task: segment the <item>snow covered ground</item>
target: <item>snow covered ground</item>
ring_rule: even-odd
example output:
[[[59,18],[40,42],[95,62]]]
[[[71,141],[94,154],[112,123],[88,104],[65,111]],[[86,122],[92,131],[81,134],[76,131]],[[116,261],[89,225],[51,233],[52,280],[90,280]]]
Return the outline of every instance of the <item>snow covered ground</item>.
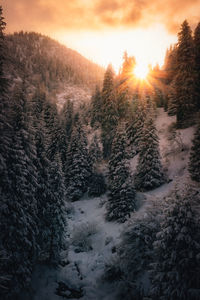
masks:
[[[66,84],[62,92],[58,94],[57,95],[57,100],[58,110],[62,109],[63,106],[66,101],[69,100],[73,102],[74,104],[75,110],[78,106],[79,108],[81,104],[88,103],[91,98],[91,91],[85,87],[74,85],[67,83],[69,84]]]
[[[72,232],[68,239],[69,242],[68,257],[65,251],[62,256],[63,261],[67,263],[65,266],[59,266],[57,270],[43,266],[42,267],[38,267],[34,273],[32,286],[34,293],[33,300],[53,300],[62,299],[62,297],[56,295],[55,292],[58,286],[58,282],[62,282],[74,289],[83,291],[83,300],[106,299],[105,291],[101,291],[101,283],[100,279],[104,271],[105,264],[110,262],[115,252],[115,246],[120,242],[120,235],[123,229],[124,225],[113,222],[106,222],[104,217],[105,213],[105,207],[106,195],[98,198],[85,198],[72,204],[70,218],[68,221],[68,232]]]
[[[27,298],[24,300],[57,300],[70,298],[71,292],[67,290],[66,286],[75,290],[76,297],[70,299],[97,300],[115,300],[114,291],[111,286],[103,284],[100,279],[103,274],[105,265],[113,260],[115,253],[115,247],[120,241],[120,235],[127,224],[120,224],[113,222],[106,222],[104,217],[105,213],[105,203],[107,198],[106,194],[98,198],[89,198],[85,197],[79,201],[72,203],[68,223],[68,233],[70,233],[67,238],[68,250],[63,252],[62,257],[62,264],[56,268],[58,269],[38,266],[33,275],[32,286],[33,291],[32,298]],[[189,154],[194,128],[189,128],[177,131],[173,129],[174,117],[170,117],[162,109],[158,109],[158,114],[156,124],[160,140],[160,149],[163,165],[169,182],[152,191],[144,193],[138,193],[138,198],[141,199],[141,205],[137,214],[143,214],[148,208],[148,200],[153,199],[160,201],[173,189],[175,185],[184,185],[190,182],[189,175],[187,169]],[[60,281],[63,291],[63,297],[55,294]],[[134,171],[136,158],[131,165]]]

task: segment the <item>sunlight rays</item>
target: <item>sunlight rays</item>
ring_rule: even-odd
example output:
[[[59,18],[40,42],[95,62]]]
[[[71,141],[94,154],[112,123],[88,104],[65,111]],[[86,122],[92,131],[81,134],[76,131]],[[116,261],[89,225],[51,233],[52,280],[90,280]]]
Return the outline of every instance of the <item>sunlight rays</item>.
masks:
[[[123,28],[116,30],[77,32],[74,31],[70,32],[62,31],[53,33],[53,38],[54,37],[69,47],[79,51],[81,54],[90,59],[105,67],[110,63],[112,64],[117,74],[121,65],[123,54],[126,49],[128,55],[133,56],[139,64],[145,64],[147,67],[150,63],[154,67],[157,63],[161,66],[163,63],[166,49],[171,44],[176,42],[176,36],[170,35],[161,24],[155,24],[157,25],[147,28],[135,29],[125,29]]]

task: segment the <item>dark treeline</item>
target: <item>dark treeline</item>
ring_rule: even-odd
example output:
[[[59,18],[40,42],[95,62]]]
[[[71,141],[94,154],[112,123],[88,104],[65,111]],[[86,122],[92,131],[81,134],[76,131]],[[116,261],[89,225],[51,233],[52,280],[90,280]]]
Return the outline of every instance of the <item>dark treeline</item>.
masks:
[[[4,30],[6,25],[0,7],[0,197],[0,296],[4,299],[18,299],[20,291],[29,289],[34,267],[41,262],[56,266],[60,263],[62,251],[67,251],[65,238],[68,233],[67,223],[69,202],[79,200],[84,196],[97,197],[107,192],[106,213],[105,217],[107,221],[126,222],[137,208],[137,192],[144,192],[162,186],[168,179],[163,170],[159,149],[159,142],[155,122],[157,112],[156,107],[164,105],[170,110],[170,102],[162,101],[161,88],[153,90],[145,86],[141,90],[133,74],[135,59],[125,53],[120,73],[116,76],[110,64],[101,83],[102,69],[82,58],[77,53],[63,47],[50,39],[34,33],[19,33],[5,37]],[[192,219],[193,208],[190,202],[193,193],[181,195],[175,191],[158,210],[149,212],[145,217],[137,220],[124,235],[122,242],[117,251],[118,265],[111,268],[115,279],[119,279],[121,283],[120,294],[127,299],[142,299],[142,291],[136,286],[136,282],[144,272],[151,272],[151,291],[152,299],[193,299],[188,290],[196,290],[199,285],[199,258],[197,254],[199,250],[198,238],[199,230],[196,218]],[[192,64],[188,57],[195,50],[188,23],[184,21],[177,46],[168,53],[165,69],[169,71],[164,83],[170,85],[168,90],[175,90],[177,127],[190,126],[189,121],[199,108],[196,85],[196,75],[191,79],[192,74],[198,74],[197,63]],[[56,102],[49,94],[63,79],[78,84],[95,85],[100,82],[101,88],[97,86],[90,103],[75,109],[72,101],[67,101],[58,113]],[[200,161],[199,157],[200,137],[200,130],[198,125],[193,144],[189,168],[193,180],[200,181]],[[185,230],[184,237],[172,229],[173,223]],[[177,63],[173,74],[170,61],[176,51]],[[130,159],[137,157],[137,165],[134,173],[130,167]],[[188,263],[188,241],[195,241],[190,244],[191,257]],[[107,174],[103,173],[101,168],[102,164],[108,165]],[[184,260],[184,270],[178,266]],[[173,252],[174,241],[178,245]],[[195,267],[188,271],[189,264]],[[158,212],[160,220],[154,218]],[[169,273],[172,265],[174,274]],[[189,46],[186,59],[184,54]]]
[[[75,52],[62,46],[48,38],[35,33],[18,33],[4,37],[5,24],[1,7],[0,14],[0,132],[0,191],[1,195],[0,216],[0,296],[4,299],[16,299],[21,291],[29,287],[34,266],[39,263],[58,265],[61,258],[61,251],[66,251],[67,217],[67,203],[81,198],[88,189],[91,195],[100,195],[106,188],[104,177],[97,171],[95,166],[101,157],[98,138],[94,137],[89,148],[85,129],[86,115],[83,108],[75,110],[71,101],[66,102],[61,112],[58,113],[56,102],[51,95],[51,91],[56,89],[63,81],[92,86],[99,83],[103,69],[88,61]]]
[[[167,106],[169,115],[176,115],[177,119],[177,124],[178,128],[183,128],[193,124],[194,120],[194,113],[200,109],[200,93],[199,89],[200,75],[200,68],[199,64],[200,52],[200,23],[196,28],[193,35],[190,27],[187,21],[184,21],[178,34],[178,43],[172,47],[167,51],[164,68],[166,72],[166,81],[168,84],[167,91],[168,97],[168,101]]]

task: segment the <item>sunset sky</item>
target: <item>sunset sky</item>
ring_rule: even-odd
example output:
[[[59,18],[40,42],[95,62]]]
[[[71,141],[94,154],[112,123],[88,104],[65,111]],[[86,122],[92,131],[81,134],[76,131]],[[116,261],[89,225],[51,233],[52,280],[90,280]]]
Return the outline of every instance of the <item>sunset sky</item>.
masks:
[[[171,44],[177,41],[176,36],[182,22],[187,18],[192,28],[194,28],[200,20],[200,0],[55,0],[1,0],[7,24],[7,33],[20,30],[40,32],[58,40],[71,48],[76,50],[88,58],[104,66],[111,62],[117,71],[121,63],[124,50],[127,50],[129,55],[134,55],[138,63],[146,65],[157,63],[162,64],[166,48]]]

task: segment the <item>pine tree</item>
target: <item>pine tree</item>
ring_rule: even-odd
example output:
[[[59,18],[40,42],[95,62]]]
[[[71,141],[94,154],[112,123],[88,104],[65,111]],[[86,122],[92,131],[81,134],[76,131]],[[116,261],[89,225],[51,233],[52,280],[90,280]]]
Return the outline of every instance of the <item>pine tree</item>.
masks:
[[[166,200],[167,206],[164,212],[164,219],[161,225],[161,230],[157,235],[157,239],[154,245],[154,253],[155,261],[152,265],[152,291],[153,299],[167,299],[176,300],[198,299],[200,295],[199,289],[200,283],[199,269],[200,265],[199,254],[200,249],[199,238],[199,223],[195,215],[194,209],[192,207],[192,200],[194,204],[194,193],[190,190],[185,193],[176,191]],[[193,298],[192,294],[196,293],[196,297]]]
[[[155,126],[151,116],[145,121],[142,138],[141,137],[140,146],[139,159],[135,176],[135,185],[138,190],[150,190],[160,186],[165,180],[161,165],[159,149],[159,144]]]
[[[62,173],[60,160],[59,155],[56,155],[53,162],[49,162],[48,171],[48,184],[46,192],[47,197],[47,201],[43,201],[42,210],[43,214],[41,224],[41,234],[40,232],[43,247],[41,249],[41,254],[43,258],[51,262],[57,262],[60,257],[60,252],[63,248],[64,240],[64,233],[66,230],[66,221],[65,208],[64,204],[65,196],[64,177]]]
[[[174,80],[175,88],[175,92],[177,100],[177,124],[179,128],[183,127],[188,125],[188,120],[195,109],[197,99],[196,90],[196,75],[195,68],[194,51],[194,47],[191,30],[189,25],[187,21],[184,21],[181,27],[181,30],[178,35],[177,61],[177,72]]]
[[[133,296],[127,299],[141,299],[141,297],[136,297],[143,292],[141,287],[144,275],[147,283],[149,280],[148,272],[149,270],[149,266],[152,260],[154,253],[153,244],[156,239],[156,235],[160,228],[160,210],[157,205],[155,210],[154,205],[146,211],[145,215],[136,216],[130,224],[128,228],[123,232],[122,240],[117,249],[117,253],[119,262],[119,266],[121,271],[123,275],[122,280],[122,285],[120,288],[120,294],[124,294],[128,288],[129,294]]]
[[[37,237],[37,242],[39,245],[39,261],[49,261],[50,263],[58,261],[60,252],[63,246],[63,237],[66,225],[65,218],[64,203],[65,195],[64,176],[62,172],[62,164],[60,159],[59,136],[59,127],[56,106],[48,101],[45,94],[40,91],[33,97],[32,103],[33,102],[34,119],[35,135],[37,154],[37,161],[36,165],[38,173],[37,205],[38,211],[38,223],[39,231]]]
[[[92,141],[89,147],[89,157],[92,170],[92,175],[90,179],[88,193],[89,196],[93,197],[97,197],[105,193],[107,188],[105,181],[104,175],[98,170],[99,163],[102,159],[102,150],[100,147],[100,142],[98,138],[97,134],[94,134]]]
[[[9,258],[6,262],[6,268],[11,279],[9,283],[10,291],[10,297],[16,294],[23,288],[29,286],[33,264],[37,256],[38,248],[36,237],[38,232],[37,217],[37,204],[36,200],[37,180],[37,171],[35,167],[36,157],[35,145],[31,132],[31,121],[28,114],[28,103],[25,97],[25,92],[20,88],[15,94],[13,101],[13,113],[12,124],[14,129],[12,132],[12,142],[8,149],[6,167],[7,165],[7,179],[2,190],[4,195],[3,202],[1,206],[1,226],[0,230],[3,247]]]
[[[6,51],[4,35],[4,31],[6,24],[3,15],[2,6],[0,6],[0,221],[0,286],[0,297],[5,300],[10,294],[10,287],[14,294],[16,290],[16,283],[19,277],[13,275],[13,261],[15,262],[18,260],[12,258],[17,254],[17,250],[11,251],[12,243],[14,244],[14,240],[12,240],[12,233],[13,223],[15,223],[15,218],[19,212],[16,208],[19,208],[18,203],[15,203],[16,195],[15,196],[15,200],[12,196],[11,183],[11,176],[9,168],[10,164],[12,148],[17,146],[13,144],[13,124],[12,120],[13,116],[12,111],[12,102],[8,95],[9,89],[8,81],[5,77],[4,72],[6,56],[5,57]],[[20,271],[24,277],[26,271],[22,272],[22,269],[25,265],[23,262],[22,265],[17,264],[17,267],[21,267]],[[13,230],[18,231],[19,227]],[[16,246],[18,248],[18,240]],[[15,234],[13,238],[16,238]],[[24,212],[22,212],[23,216]],[[23,285],[23,278],[22,283]]]
[[[129,174],[129,170],[127,164],[126,143],[127,141],[125,128],[125,124],[121,124],[113,141],[112,149],[112,153],[109,162],[109,169],[108,182],[109,194],[107,206],[107,220],[117,220],[120,222],[125,222],[128,217],[135,209],[135,191],[132,185],[128,180]]]
[[[112,69],[111,65],[109,65],[105,73],[102,92],[102,117],[101,122],[102,132],[103,154],[104,158],[108,158],[110,155],[112,142],[114,135],[114,129],[116,128],[118,120],[115,97],[114,82],[114,73]]]
[[[114,72],[112,66],[113,65],[108,65],[108,66],[104,75],[104,78],[102,92],[102,96],[103,104],[106,104],[107,100],[113,92],[114,86]]]
[[[146,108],[144,104],[141,100],[137,100],[137,103],[135,108],[135,112],[129,123],[127,127],[127,134],[128,140],[130,145],[133,145],[137,153],[139,151],[140,145],[140,141],[143,133],[143,129],[146,116]]]
[[[117,184],[115,178],[119,174],[120,178],[119,176],[120,185],[124,183],[128,177],[128,168],[126,168],[125,163],[127,156],[126,150],[127,145],[127,141],[125,128],[125,124],[123,123],[118,126],[117,131],[115,137],[113,141],[112,148],[111,156],[109,162],[109,173],[108,177],[109,185],[112,188],[115,184],[117,188],[119,185],[119,181]],[[117,169],[118,169],[118,164],[121,164],[122,161],[124,164],[124,172],[123,172],[125,176],[120,176]]]
[[[177,46],[176,44],[173,46],[169,46],[171,47],[167,50],[165,60],[164,66],[165,74],[165,80],[166,84],[171,84],[176,74],[177,68]]]
[[[48,216],[48,212],[46,209],[47,206],[52,197],[51,193],[51,189],[49,177],[49,170],[51,163],[47,158],[46,154],[45,139],[45,124],[44,120],[41,115],[41,119],[37,121],[39,121],[39,132],[37,132],[37,139],[36,143],[37,155],[37,160],[38,182],[37,196],[38,220],[39,232],[37,236],[37,242],[39,246],[39,254],[38,256],[40,261],[46,260],[49,256],[47,246],[46,248],[47,239],[51,237],[47,236],[49,232],[48,223],[46,223],[46,213]]]
[[[118,114],[119,121],[125,120],[126,119],[129,112],[130,106],[129,101],[130,95],[129,97],[129,92],[128,87],[126,88],[124,88],[120,86],[121,87],[118,87],[116,98],[116,102],[117,116]]]
[[[199,122],[196,130],[193,142],[193,146],[192,147],[190,157],[189,169],[191,176],[192,179],[198,182],[200,182],[200,155],[199,157],[200,149],[200,122]]]
[[[87,146],[87,139],[80,120],[78,120],[74,128],[72,133],[71,140],[67,153],[67,160],[65,170],[65,174],[67,191],[67,195],[68,199],[72,201],[79,200],[83,195],[87,191],[92,171],[91,170],[91,163],[89,157]]]
[[[121,78],[126,80],[126,84],[125,84],[127,87],[128,82],[131,76],[132,77],[133,77],[133,73],[136,63],[136,61],[134,57],[132,56],[128,56],[127,52],[125,50],[123,57],[123,61],[122,68],[120,74],[120,76]]]
[[[194,32],[194,41],[195,59],[195,69],[197,73],[196,81],[197,97],[197,108],[200,109],[200,24],[199,22]]]

